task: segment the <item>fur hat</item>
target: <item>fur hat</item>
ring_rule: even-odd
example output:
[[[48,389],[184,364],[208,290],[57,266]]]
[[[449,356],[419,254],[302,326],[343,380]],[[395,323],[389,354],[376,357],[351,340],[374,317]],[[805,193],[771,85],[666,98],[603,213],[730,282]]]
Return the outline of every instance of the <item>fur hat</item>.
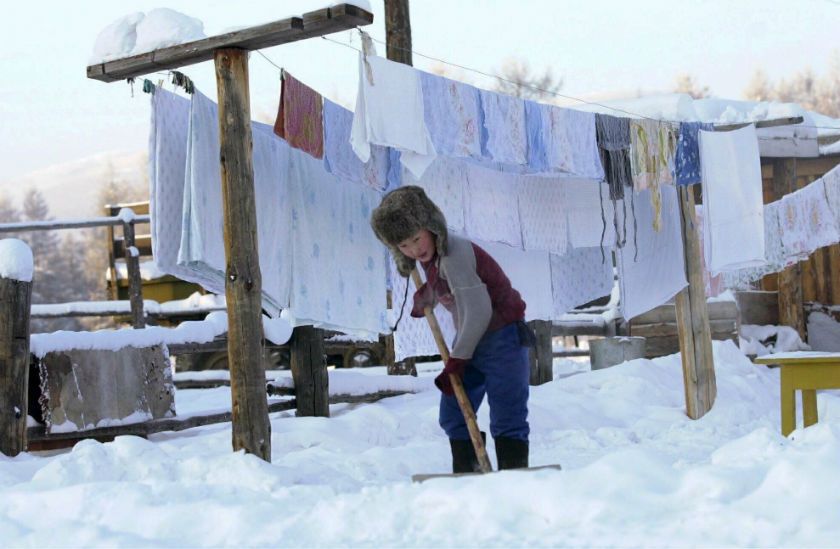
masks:
[[[375,234],[389,249],[402,276],[408,277],[415,266],[415,260],[408,257],[399,250],[398,244],[423,229],[427,229],[436,236],[436,248],[438,256],[446,255],[448,234],[444,215],[420,186],[406,185],[387,194],[378,207],[374,209],[371,218],[371,225]]]

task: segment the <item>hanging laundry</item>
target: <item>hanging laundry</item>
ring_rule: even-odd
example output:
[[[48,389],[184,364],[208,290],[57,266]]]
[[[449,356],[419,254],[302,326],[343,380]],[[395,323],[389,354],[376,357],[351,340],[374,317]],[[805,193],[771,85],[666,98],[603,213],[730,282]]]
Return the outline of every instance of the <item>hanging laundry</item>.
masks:
[[[629,244],[617,252],[622,317],[629,320],[668,301],[687,285],[685,267],[678,196],[675,188],[670,186],[661,187],[662,199],[662,227],[658,232],[653,229],[654,212],[648,190],[638,193],[636,204],[636,214],[638,221],[635,228],[636,251]]]
[[[304,151],[316,158],[322,158],[324,151],[323,112],[321,95],[292,76],[284,70],[281,86],[281,93],[278,112],[274,127],[274,133],[285,140],[290,146]]]
[[[631,140],[631,167],[634,190],[638,191],[650,189],[655,214],[653,223],[655,231],[661,228],[661,195],[658,188],[664,184],[673,184],[673,179],[671,173],[675,149],[675,139],[669,125],[655,120],[634,120],[630,122]]]
[[[753,289],[753,285],[767,275],[780,272],[792,263],[785,256],[782,240],[782,231],[779,218],[782,208],[782,202],[779,200],[764,206],[765,261],[761,266],[730,271],[722,273],[725,288],[741,290]]]
[[[516,165],[524,165],[528,162],[527,149],[527,133],[525,125],[525,103],[522,99],[507,95],[480,89],[481,102],[484,119],[483,128],[481,129],[482,147],[486,156],[497,162]]]
[[[543,104],[541,106],[547,164],[549,170],[576,176],[604,180],[604,171],[600,157],[596,133],[596,114]]]
[[[610,201],[608,185],[599,183],[594,183],[590,180],[569,179],[561,182],[564,187],[565,208],[568,218],[569,243],[574,248],[603,247],[609,249],[626,238],[628,221],[632,226],[633,219],[627,217],[627,211],[623,201]]]
[[[522,238],[520,221],[516,205],[517,188],[521,183],[521,177],[474,165],[469,163],[467,170],[467,180],[466,193],[464,198],[465,222],[467,236],[471,239],[479,239],[488,241],[505,243],[518,248],[522,248]]]
[[[840,240],[838,233],[837,220],[828,203],[825,184],[823,179],[819,179],[805,186],[805,187],[783,197],[781,203],[780,223],[784,252],[787,257],[794,257],[805,258],[819,248],[836,243]]]
[[[714,274],[725,271],[763,265],[765,260],[762,181],[757,138],[754,125],[727,132],[701,131],[699,138],[704,214],[708,229],[705,233],[704,252],[709,271]]]
[[[541,104],[528,100],[524,100],[527,143],[527,169],[529,173],[548,173],[549,171],[544,134],[543,109]]]
[[[829,207],[832,211],[838,223],[838,230],[840,233],[840,167],[836,167],[823,176],[827,200]]]
[[[517,290],[526,304],[525,320],[549,320],[553,318],[553,312],[552,283],[549,253],[545,251],[525,251],[502,244],[478,240],[474,240],[476,244],[487,252],[500,266],[509,279],[513,288]]]
[[[481,126],[481,114],[478,88],[446,78],[421,71],[420,76],[422,85],[425,120],[432,142],[437,153],[441,155],[480,158],[481,152],[480,130]]]
[[[723,274],[712,275],[706,266],[703,254],[701,254],[700,262],[703,275],[705,294],[707,298],[716,297],[722,293],[725,289],[725,279]],[[704,239],[703,234],[705,229],[704,225],[703,212],[702,206],[695,206],[695,210],[698,246],[702,249]],[[765,213],[765,223],[767,220]]]
[[[597,144],[599,148],[605,179],[609,186],[609,196],[613,201],[622,199],[624,195],[624,188],[633,186],[630,159],[631,136],[629,120],[608,115],[595,114]]]
[[[389,156],[388,148],[376,145],[371,146],[371,155],[368,161],[364,163],[357,157],[350,144],[350,139],[353,116],[353,112],[324,98],[324,159],[326,170],[343,181],[359,182],[378,190],[384,190],[387,186],[387,179]]]
[[[566,185],[559,180],[537,177],[526,177],[517,187],[517,197],[518,211],[521,227],[523,247],[526,250],[544,250],[558,254],[564,254],[567,249],[568,240],[567,219],[567,208],[565,194]]]
[[[609,254],[607,261],[603,261],[600,247],[570,249],[565,255],[551,254],[550,259],[553,319],[558,319],[563,315],[575,308],[602,297],[610,295],[614,284],[613,260]]]
[[[218,108],[216,104],[196,90],[192,96],[183,203],[183,221],[178,260],[178,265],[190,272],[182,278],[198,283],[213,293],[224,293],[226,264],[223,238],[222,191],[219,163],[219,149]],[[271,126],[252,122],[254,185],[262,290],[262,306],[272,316],[278,315],[280,310],[288,305],[291,279],[291,265],[290,214],[287,178],[284,174],[290,149],[285,142],[274,135]]]
[[[151,118],[149,148],[150,212],[151,241],[153,258],[159,269],[166,273],[178,276],[177,258],[180,245],[182,224],[182,211],[190,111],[190,101],[156,86],[151,95]]]
[[[289,166],[289,202],[291,206],[292,280],[290,315],[295,325],[312,325],[353,335],[362,339],[377,340],[378,333],[387,333],[385,248],[376,238],[369,224],[371,211],[380,202],[380,195],[368,187],[344,183],[324,170],[323,163],[307,155],[291,150]]]
[[[711,124],[698,122],[682,122],[679,127],[679,133],[674,164],[675,178],[678,185],[700,184],[701,180],[701,163],[699,145],[699,130],[713,131],[715,127]]]
[[[358,157],[365,163],[370,159],[372,145],[389,146],[400,150],[400,161],[416,177],[420,177],[437,155],[425,122],[422,87],[418,70],[404,64],[390,61],[374,55],[359,54],[359,82],[357,100],[351,132],[351,145]]]
[[[461,232],[465,231],[464,196],[467,179],[467,172],[468,164],[461,160],[439,156],[425,172],[419,180],[415,178],[406,170],[404,177],[407,184],[417,185],[423,188],[429,197],[443,212],[448,227],[456,231]]]

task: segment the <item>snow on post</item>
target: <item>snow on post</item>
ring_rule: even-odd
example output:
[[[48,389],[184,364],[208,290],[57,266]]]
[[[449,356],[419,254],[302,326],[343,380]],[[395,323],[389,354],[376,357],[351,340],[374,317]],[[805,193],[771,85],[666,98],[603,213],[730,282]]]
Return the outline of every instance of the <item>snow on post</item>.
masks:
[[[29,328],[33,266],[33,257],[30,247],[18,239],[0,239],[0,452],[9,456],[15,456],[26,449],[26,434],[29,352]]]

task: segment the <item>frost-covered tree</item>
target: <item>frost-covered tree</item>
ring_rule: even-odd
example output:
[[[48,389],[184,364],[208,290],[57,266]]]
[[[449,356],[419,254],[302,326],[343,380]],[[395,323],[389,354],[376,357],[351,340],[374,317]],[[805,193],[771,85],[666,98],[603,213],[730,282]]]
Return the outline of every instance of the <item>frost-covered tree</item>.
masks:
[[[815,74],[812,69],[807,68],[787,78],[783,78],[776,82],[771,81],[761,69],[756,71],[744,91],[744,98],[755,101],[773,101],[797,103],[803,107],[833,117],[840,117],[840,50],[836,50],[832,55],[828,71],[822,76]]]
[[[676,77],[674,91],[677,93],[682,93],[690,95],[693,99],[700,99],[710,95],[710,88],[707,86],[701,86],[690,74],[680,74]]]
[[[503,93],[526,99],[537,100],[553,100],[563,85],[563,78],[555,77],[550,68],[540,73],[534,72],[526,61],[519,59],[508,59],[496,73],[501,77],[496,83],[496,90]]]

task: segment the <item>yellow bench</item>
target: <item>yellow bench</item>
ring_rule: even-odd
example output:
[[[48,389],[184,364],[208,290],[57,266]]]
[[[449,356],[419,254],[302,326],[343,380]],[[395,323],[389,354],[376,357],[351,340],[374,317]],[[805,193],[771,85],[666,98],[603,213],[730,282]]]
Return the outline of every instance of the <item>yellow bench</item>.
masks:
[[[802,352],[791,352],[759,357],[754,360],[755,363],[768,365],[773,364],[781,366],[781,431],[785,437],[794,430],[796,425],[795,391],[799,389],[802,393],[802,403],[804,427],[817,423],[818,419],[816,400],[816,389],[840,389],[840,353]]]

